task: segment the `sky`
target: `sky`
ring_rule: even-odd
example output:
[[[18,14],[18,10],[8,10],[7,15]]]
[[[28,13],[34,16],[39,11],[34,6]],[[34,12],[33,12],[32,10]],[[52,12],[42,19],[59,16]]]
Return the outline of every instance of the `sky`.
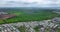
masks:
[[[60,7],[60,0],[0,0],[0,7]]]

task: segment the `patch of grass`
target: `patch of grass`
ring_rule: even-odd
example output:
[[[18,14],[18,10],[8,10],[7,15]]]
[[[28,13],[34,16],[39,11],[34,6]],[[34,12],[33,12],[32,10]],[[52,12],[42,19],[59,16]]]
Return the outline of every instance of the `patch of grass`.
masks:
[[[50,30],[49,26],[48,28],[47,26],[45,29],[45,32],[49,32]]]
[[[39,28],[40,29],[37,25],[35,28],[34,26],[34,30],[37,32],[39,32]]]
[[[60,28],[59,30],[58,28],[56,32],[60,32]]]
[[[6,23],[2,20],[0,20],[0,24],[3,24]]]
[[[17,28],[21,31],[19,32],[28,32],[29,29],[24,25],[22,26],[19,28]]]
[[[41,11],[36,13],[36,12],[30,14],[28,13],[15,11],[12,11],[8,13],[15,14],[16,14],[16,17],[11,18],[9,19],[5,19],[7,20],[0,22],[3,23],[1,22],[8,23],[13,23],[18,22],[22,22],[35,21],[39,21],[44,20],[51,19],[57,16],[58,16],[58,14],[46,11]]]
[[[38,21],[45,20],[53,18],[57,16],[57,14],[55,14],[48,12],[41,12],[43,13],[33,14],[25,14],[27,13],[17,15],[16,17],[8,19],[7,21],[11,21],[15,22],[16,21],[17,22],[26,21],[24,22],[29,21]]]

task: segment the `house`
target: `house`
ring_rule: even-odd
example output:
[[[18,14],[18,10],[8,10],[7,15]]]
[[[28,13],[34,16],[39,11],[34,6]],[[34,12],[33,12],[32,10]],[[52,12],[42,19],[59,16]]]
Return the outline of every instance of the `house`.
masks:
[[[53,18],[52,22],[55,23],[60,23],[60,18],[58,17],[54,18]]]
[[[45,27],[42,25],[38,25],[39,29],[40,27],[40,32],[44,32],[45,31]]]

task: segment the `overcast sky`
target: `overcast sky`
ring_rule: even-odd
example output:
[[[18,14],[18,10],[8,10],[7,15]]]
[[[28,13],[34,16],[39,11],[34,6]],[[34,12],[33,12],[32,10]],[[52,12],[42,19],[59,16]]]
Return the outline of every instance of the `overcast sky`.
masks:
[[[60,7],[60,0],[0,0],[0,7]]]

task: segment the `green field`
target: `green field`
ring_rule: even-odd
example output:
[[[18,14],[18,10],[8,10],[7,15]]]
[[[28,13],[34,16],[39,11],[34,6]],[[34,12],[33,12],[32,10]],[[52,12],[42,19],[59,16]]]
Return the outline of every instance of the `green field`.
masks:
[[[44,20],[51,19],[57,16],[59,15],[55,13],[53,13],[53,12],[49,10],[47,10],[35,9],[37,10],[33,9],[34,10],[28,9],[23,9],[25,10],[21,9],[23,10],[19,9],[13,9],[15,10],[11,9],[10,10],[8,9],[4,9],[8,11],[5,12],[8,12],[10,14],[16,14],[16,17],[11,18],[3,20],[0,20],[0,24],[5,23],[11,23],[18,22],[22,22],[35,21],[39,21]]]

